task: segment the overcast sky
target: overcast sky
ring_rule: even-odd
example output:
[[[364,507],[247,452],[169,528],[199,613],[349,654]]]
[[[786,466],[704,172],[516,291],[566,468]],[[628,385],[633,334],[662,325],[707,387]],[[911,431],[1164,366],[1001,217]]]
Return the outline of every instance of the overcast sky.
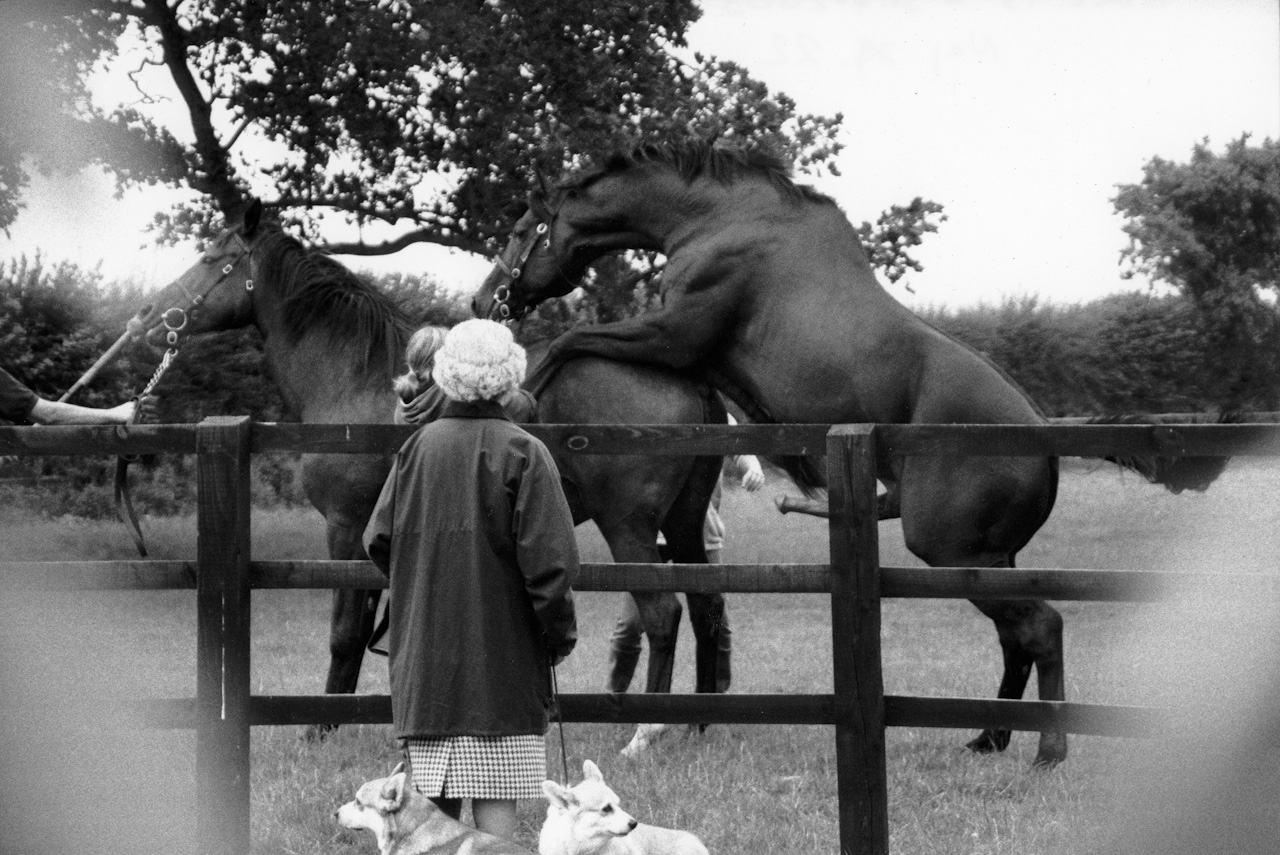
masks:
[[[954,0],[703,0],[704,16],[688,33],[691,48],[736,60],[773,88],[796,99],[799,111],[845,115],[839,177],[804,178],[835,197],[856,224],[919,195],[943,204],[949,219],[918,253],[926,270],[909,278],[915,295],[893,288],[908,303],[962,305],[1022,295],[1073,303],[1141,285],[1123,282],[1118,259],[1126,242],[1110,202],[1117,184],[1137,182],[1152,155],[1185,162],[1195,142],[1207,137],[1215,151],[1244,132],[1280,139],[1280,0]],[[40,247],[47,256],[92,265],[101,259],[107,278],[132,276],[159,286],[192,262],[192,247],[166,251],[143,248],[145,223],[168,199],[152,190],[114,201],[110,179],[88,172],[71,180],[37,180],[9,240],[0,235],[0,258]],[[487,271],[488,262],[451,251],[421,247],[378,262],[379,268],[427,272],[469,291]],[[373,266],[369,259],[349,259],[355,267]]]

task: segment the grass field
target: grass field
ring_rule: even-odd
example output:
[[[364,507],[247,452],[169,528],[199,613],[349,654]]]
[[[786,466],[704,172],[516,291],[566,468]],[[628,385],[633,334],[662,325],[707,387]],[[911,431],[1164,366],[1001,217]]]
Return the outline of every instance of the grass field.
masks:
[[[962,746],[972,734],[958,731],[894,729],[887,734],[893,850],[902,853],[1098,853],[1115,851],[1117,832],[1147,823],[1162,831],[1186,815],[1176,810],[1185,794],[1162,789],[1229,751],[1240,734],[1229,717],[1264,687],[1274,649],[1272,603],[1217,605],[1205,592],[1175,603],[1155,605],[1065,603],[1068,698],[1081,702],[1192,706],[1223,701],[1213,733],[1184,732],[1146,741],[1073,737],[1069,762],[1051,771],[1031,771],[1035,734],[1016,734],[1010,750],[994,758],[971,755]],[[108,726],[128,698],[194,694],[194,596],[187,592],[123,592],[42,596],[37,603],[6,596],[3,609],[5,752],[4,785],[92,803],[95,841],[129,840],[129,851],[185,851],[194,823],[193,735],[119,730]],[[712,726],[702,735],[677,731],[643,758],[626,762],[616,755],[631,733],[625,726],[565,725],[571,780],[578,780],[582,758],[595,759],[629,808],[643,820],[691,829],[715,852],[836,852],[834,736],[827,727]],[[1067,462],[1055,516],[1019,558],[1020,566],[1275,573],[1280,545],[1280,462],[1239,459],[1206,495],[1171,496],[1107,465]],[[388,726],[347,727],[322,744],[303,741],[300,728],[256,728],[253,735],[253,848],[260,853],[370,853],[373,839],[337,829],[331,813],[363,780],[385,774],[398,757]],[[992,626],[964,601],[885,601],[883,632],[887,693],[991,697],[999,680],[1000,658]],[[730,609],[735,642],[734,692],[830,692],[829,600],[818,595],[732,595]],[[255,591],[253,691],[302,695],[320,691],[327,662],[328,592]],[[758,494],[726,494],[727,562],[826,562],[826,521],[776,514],[771,499],[787,487],[780,479]],[[0,508],[3,557],[28,560],[128,558],[133,545],[118,523],[35,519],[18,507]],[[564,692],[600,691],[618,594],[579,593],[580,645],[559,673]],[[254,512],[255,558],[324,558],[320,517],[312,511]],[[143,522],[154,558],[190,557],[195,551],[192,519],[147,519]],[[895,522],[881,525],[882,564],[912,564]],[[675,679],[676,691],[692,691],[692,637],[686,626]],[[521,804],[522,841],[533,848],[544,805]],[[387,692],[385,664],[375,659],[366,664],[360,691]],[[585,561],[609,560],[598,533],[584,525],[581,536]],[[548,734],[550,774],[561,775],[555,729]],[[42,827],[0,812],[0,827]]]

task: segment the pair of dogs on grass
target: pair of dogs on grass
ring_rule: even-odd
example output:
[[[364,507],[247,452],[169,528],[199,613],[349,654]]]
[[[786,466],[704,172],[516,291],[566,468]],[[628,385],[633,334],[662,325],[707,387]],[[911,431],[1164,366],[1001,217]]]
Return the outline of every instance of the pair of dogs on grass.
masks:
[[[597,766],[589,760],[583,763],[584,781],[571,788],[547,780],[542,787],[549,802],[547,818],[540,833],[538,855],[709,855],[701,842],[692,833],[642,824],[620,808],[618,797],[605,783]],[[404,763],[399,764],[389,777],[368,781],[358,789],[354,799],[340,807],[335,816],[342,827],[370,830],[375,836],[380,855],[521,855],[528,852],[514,843],[481,832],[451,818],[415,789]]]

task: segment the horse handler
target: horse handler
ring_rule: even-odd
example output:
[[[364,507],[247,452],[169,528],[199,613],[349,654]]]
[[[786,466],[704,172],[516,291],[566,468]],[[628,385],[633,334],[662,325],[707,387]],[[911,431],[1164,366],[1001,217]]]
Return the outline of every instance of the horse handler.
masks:
[[[390,579],[389,667],[394,726],[409,755],[414,785],[457,819],[463,798],[470,798],[477,828],[511,840],[517,830],[516,799],[541,799],[546,770],[544,736],[549,720],[550,668],[570,653],[576,642],[576,620],[570,587],[580,563],[571,515],[552,456],[541,442],[510,421],[499,402],[516,389],[525,372],[525,355],[504,326],[490,321],[467,320],[450,331],[435,358],[432,377],[449,399],[438,420],[422,427],[400,449],[363,537],[370,558]]]

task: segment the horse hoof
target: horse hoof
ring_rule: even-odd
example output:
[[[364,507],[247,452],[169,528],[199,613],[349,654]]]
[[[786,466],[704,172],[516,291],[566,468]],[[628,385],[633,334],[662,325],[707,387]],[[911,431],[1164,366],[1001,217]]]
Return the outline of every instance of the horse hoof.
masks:
[[[1032,768],[1039,769],[1050,769],[1065,761],[1067,754],[1067,743],[1065,737],[1059,734],[1059,739],[1042,740],[1036,757],[1032,764]]]
[[[1010,741],[1010,733],[1006,731],[997,731],[987,730],[965,745],[968,749],[976,753],[985,754],[1002,752],[1006,749]]]
[[[633,759],[656,743],[668,730],[668,724],[641,724],[628,745],[620,751],[620,756],[629,759]]]
[[[1031,769],[1044,770],[1052,769],[1065,760],[1065,756],[1050,755],[1039,753],[1031,765]]]

